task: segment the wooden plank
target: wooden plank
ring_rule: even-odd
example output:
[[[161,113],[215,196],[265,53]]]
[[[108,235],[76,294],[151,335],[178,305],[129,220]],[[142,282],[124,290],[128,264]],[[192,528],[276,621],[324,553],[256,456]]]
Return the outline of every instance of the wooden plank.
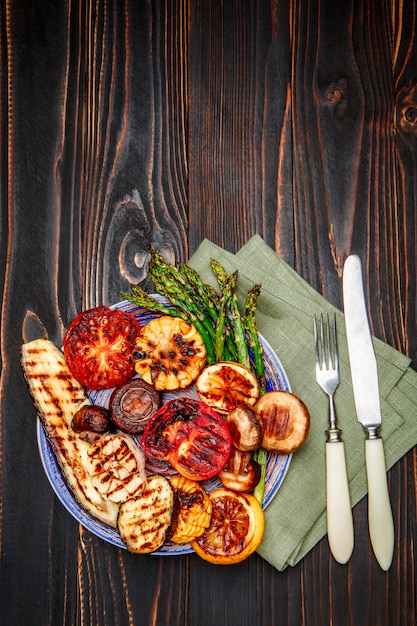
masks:
[[[274,247],[278,243],[281,229],[288,233],[288,227],[281,218],[290,214],[291,198],[291,147],[288,91],[290,67],[289,44],[289,8],[287,2],[262,2],[237,0],[229,3],[205,2],[201,6],[191,2],[190,37],[191,54],[189,97],[189,163],[190,249],[194,249],[204,236],[234,252],[254,233],[259,232]],[[279,213],[274,210],[278,201]]]

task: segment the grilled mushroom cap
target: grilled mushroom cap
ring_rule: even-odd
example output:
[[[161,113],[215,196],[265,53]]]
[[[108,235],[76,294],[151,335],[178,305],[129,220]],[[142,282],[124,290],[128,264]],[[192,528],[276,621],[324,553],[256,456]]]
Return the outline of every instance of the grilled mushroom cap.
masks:
[[[109,411],[101,406],[93,405],[85,405],[78,410],[73,416],[71,424],[72,428],[81,438],[89,443],[92,443],[100,438],[102,434],[110,431],[111,427],[111,423]]]
[[[153,386],[138,378],[135,378],[115,388],[110,398],[109,406],[112,422],[121,430],[127,433],[134,434],[141,434],[144,430],[146,425],[152,416],[158,409],[160,405],[160,396]]]
[[[258,449],[261,445],[263,436],[263,431],[262,424],[251,407],[245,404],[239,404],[234,410],[227,414],[225,419],[231,433],[233,444],[236,448],[242,451],[250,451]]]
[[[294,452],[301,447],[305,441],[308,434],[310,423],[310,417],[308,409],[302,400],[291,393],[283,391],[272,391],[266,393],[259,399],[254,408],[257,416],[262,423],[263,429],[263,434],[262,447],[267,450],[281,454],[289,454]]]
[[[229,458],[225,465],[218,475],[223,485],[228,488],[240,492],[247,492],[252,491],[259,482],[261,477],[261,467],[256,461],[252,460],[250,451],[242,451],[235,448],[232,448]]]

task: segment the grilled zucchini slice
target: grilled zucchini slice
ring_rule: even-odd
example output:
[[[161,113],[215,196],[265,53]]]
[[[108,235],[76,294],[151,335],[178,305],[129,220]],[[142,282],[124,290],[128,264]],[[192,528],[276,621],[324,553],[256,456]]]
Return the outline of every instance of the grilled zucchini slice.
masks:
[[[21,362],[27,383],[43,427],[55,456],[76,499],[92,516],[116,528],[118,505],[102,497],[94,487],[86,468],[89,445],[71,427],[72,418],[79,408],[90,403],[84,389],[71,373],[66,363],[63,353],[49,340],[41,338],[24,344],[21,349]]]
[[[162,546],[169,530],[174,508],[174,493],[168,479],[161,475],[152,475],[148,477],[146,486],[138,497],[128,500],[120,505],[117,523],[121,538],[130,552],[137,554],[144,554],[154,552]]]
[[[112,501],[120,503],[139,495],[145,486],[147,481],[145,466],[146,459],[145,455],[129,437],[121,434],[106,434],[91,445],[88,451],[88,463],[87,468],[91,477],[93,485],[100,494]]]

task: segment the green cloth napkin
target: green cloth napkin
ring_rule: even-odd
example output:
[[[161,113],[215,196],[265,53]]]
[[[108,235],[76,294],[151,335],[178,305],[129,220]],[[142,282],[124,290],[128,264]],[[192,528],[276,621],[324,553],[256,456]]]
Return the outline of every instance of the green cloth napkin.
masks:
[[[325,472],[325,432],[328,427],[328,398],[315,382],[314,355],[313,315],[322,312],[337,313],[341,381],[335,395],[338,424],[343,432],[352,507],[367,493],[367,486],[364,453],[364,431],[356,418],[347,349],[343,314],[312,288],[266,244],[260,236],[256,235],[234,255],[205,239],[188,263],[201,274],[204,281],[218,287],[208,261],[214,257],[230,272],[237,269],[239,273],[237,293],[242,305],[250,287],[259,281],[262,285],[257,312],[259,330],[277,354],[288,376],[292,392],[301,398],[309,408],[311,419],[310,433],[303,447],[293,455],[288,471],[278,493],[265,511],[266,523],[264,538],[258,550],[259,554],[279,570],[297,564],[326,533]],[[410,359],[374,337],[374,344],[377,357],[381,397],[382,419],[381,435],[383,439],[387,469],[417,443],[417,373],[410,368]]]

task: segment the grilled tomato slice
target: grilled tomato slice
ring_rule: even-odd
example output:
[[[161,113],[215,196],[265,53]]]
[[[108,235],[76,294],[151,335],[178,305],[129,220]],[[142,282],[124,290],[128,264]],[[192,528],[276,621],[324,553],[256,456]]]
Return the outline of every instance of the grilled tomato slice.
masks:
[[[254,405],[259,396],[259,386],[256,376],[247,368],[240,364],[233,362],[216,362],[216,363],[206,366],[196,380],[196,386],[198,394],[201,400],[221,413],[227,413],[235,409],[238,405],[243,404]]]
[[[150,321],[147,325],[143,327],[137,339],[134,354],[136,372],[147,382],[152,385],[159,391],[170,391],[189,386],[197,377],[206,362],[206,349],[203,339],[194,326],[181,319],[165,315]]]
[[[212,513],[210,525],[200,537],[190,542],[191,546],[200,557],[212,563],[224,565],[234,564],[244,560],[256,550],[261,542],[264,530],[264,514],[261,506],[255,497],[250,494],[237,493],[227,488],[220,488],[213,491],[209,494],[212,505]]]
[[[64,337],[64,355],[69,368],[74,377],[85,387],[96,390],[113,387],[123,383],[135,373],[133,358],[133,351],[140,328],[134,317],[120,310],[113,310],[105,306],[100,306],[80,313],[70,324]]]
[[[198,400],[182,397],[167,401],[153,416],[147,425],[141,439],[141,445],[146,455],[152,458],[167,461],[175,468],[178,473],[192,480],[206,480],[216,475],[226,463],[231,449],[231,436],[227,426],[219,415],[204,403]]]

